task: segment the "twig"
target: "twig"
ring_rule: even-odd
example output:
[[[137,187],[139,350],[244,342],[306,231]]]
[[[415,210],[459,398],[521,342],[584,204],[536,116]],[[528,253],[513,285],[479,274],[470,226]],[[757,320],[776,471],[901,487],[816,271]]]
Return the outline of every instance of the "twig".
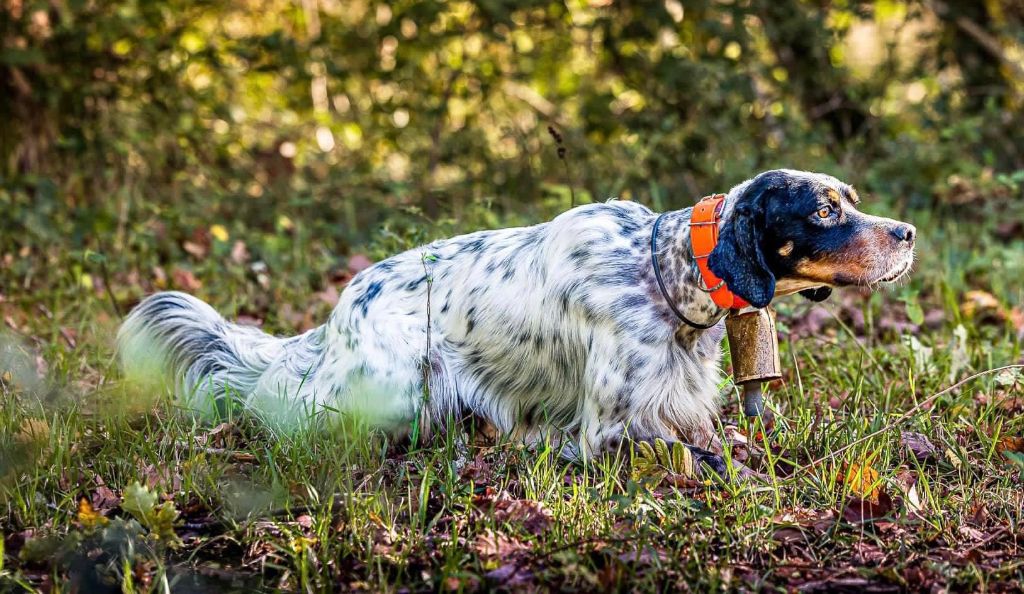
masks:
[[[1009,56],[998,39],[990,34],[982,27],[973,21],[962,16],[958,16],[955,20],[956,25],[964,32],[971,37],[993,57],[1002,62],[1006,67],[1012,71],[1019,80],[1024,80],[1024,67]]]
[[[424,270],[426,286],[426,339],[425,352],[422,367],[422,394],[421,407],[413,426],[411,440],[412,444],[418,444],[420,436],[428,437],[427,432],[429,428],[427,424],[428,407],[430,400],[430,387],[432,327],[431,306],[431,299],[433,280],[432,269],[427,265],[437,261],[437,257],[429,252],[424,252],[421,257],[421,261]]]
[[[570,169],[566,158],[567,150],[563,144],[563,138],[559,132],[553,126],[549,125],[547,129],[557,146],[557,156],[562,162],[565,169],[566,177],[566,182],[570,189],[571,203],[570,208],[575,207],[575,196]]]
[[[175,442],[175,446],[181,449],[186,449],[196,451],[210,455],[222,455],[227,457],[230,462],[253,462],[257,460],[256,455],[249,452],[220,448],[198,446],[185,442]]]
[[[931,395],[909,409],[896,419],[881,428],[858,439],[810,463],[801,470],[806,471],[814,468],[822,463],[852,448],[892,429],[941,396],[948,393],[977,378],[1007,370],[1016,369],[1024,369],[1024,364],[1012,364],[979,372],[969,376]]]
[[[116,297],[113,295],[109,272],[105,258],[99,261],[101,276],[102,276],[105,292],[110,302],[115,313],[119,317],[123,317],[123,314],[118,303]]]
[[[1004,48],[1000,40],[974,21],[964,16],[960,15],[951,19],[958,28],[970,37],[990,55],[1001,62],[1020,80],[1024,80],[1024,66],[1012,58]],[[924,3],[941,18],[950,18],[949,7],[943,2],[936,1]]]

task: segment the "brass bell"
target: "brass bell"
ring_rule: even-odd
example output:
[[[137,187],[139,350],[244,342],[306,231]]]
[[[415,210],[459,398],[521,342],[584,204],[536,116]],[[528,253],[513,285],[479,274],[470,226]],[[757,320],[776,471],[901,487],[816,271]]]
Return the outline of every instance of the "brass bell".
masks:
[[[749,417],[761,417],[766,427],[773,425],[771,411],[765,408],[761,389],[762,383],[782,378],[777,334],[774,312],[767,308],[742,313],[733,312],[726,319],[726,327],[730,351],[734,372],[734,382],[742,387],[744,414]]]

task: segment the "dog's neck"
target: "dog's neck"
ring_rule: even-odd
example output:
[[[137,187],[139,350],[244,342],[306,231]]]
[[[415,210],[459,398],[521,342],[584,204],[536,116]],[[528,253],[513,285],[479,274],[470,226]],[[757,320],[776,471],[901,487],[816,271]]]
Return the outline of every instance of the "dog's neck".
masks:
[[[703,284],[700,274],[696,267],[691,243],[690,226],[691,208],[670,212],[665,215],[658,232],[657,242],[658,250],[658,260],[663,272],[666,290],[676,306],[687,318],[701,324],[712,322],[722,317],[726,313],[716,305],[708,292],[702,290]],[[700,332],[678,320],[682,332]]]

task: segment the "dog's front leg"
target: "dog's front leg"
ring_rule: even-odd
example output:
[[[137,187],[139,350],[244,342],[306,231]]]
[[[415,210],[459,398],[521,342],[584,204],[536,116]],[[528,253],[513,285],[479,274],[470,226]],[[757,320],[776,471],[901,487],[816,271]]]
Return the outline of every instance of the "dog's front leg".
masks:
[[[720,456],[724,454],[724,446],[718,433],[714,419],[709,417],[689,431],[688,437],[691,443]]]
[[[580,408],[580,442],[586,456],[612,451],[637,441],[653,442],[659,438],[669,443],[680,442],[679,428],[686,417],[684,413],[675,418],[674,413],[679,413],[679,405],[673,406],[673,401],[679,398],[671,384],[660,377],[651,377],[652,370],[663,369],[665,364],[658,358],[665,356],[657,348],[624,339],[612,332],[595,334],[589,354],[585,380],[586,390],[585,399]],[[686,445],[693,454],[699,468],[707,468],[722,476],[727,476],[726,465],[718,452],[709,451],[705,445],[714,443],[714,424],[710,422],[696,435],[688,435],[699,438]]]

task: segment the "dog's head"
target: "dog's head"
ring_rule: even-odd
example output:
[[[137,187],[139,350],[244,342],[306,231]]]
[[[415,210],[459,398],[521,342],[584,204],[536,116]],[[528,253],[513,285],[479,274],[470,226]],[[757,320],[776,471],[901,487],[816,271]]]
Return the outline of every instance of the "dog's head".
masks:
[[[858,197],[853,188],[828,175],[788,170],[774,170],[763,173],[735,188],[728,196],[718,243],[709,260],[710,269],[728,284],[729,289],[757,308],[765,307],[777,295],[799,292],[816,301],[826,298],[834,286],[872,286],[896,281],[909,271],[913,263],[913,251],[916,229],[910,224],[865,214],[857,210]]]

